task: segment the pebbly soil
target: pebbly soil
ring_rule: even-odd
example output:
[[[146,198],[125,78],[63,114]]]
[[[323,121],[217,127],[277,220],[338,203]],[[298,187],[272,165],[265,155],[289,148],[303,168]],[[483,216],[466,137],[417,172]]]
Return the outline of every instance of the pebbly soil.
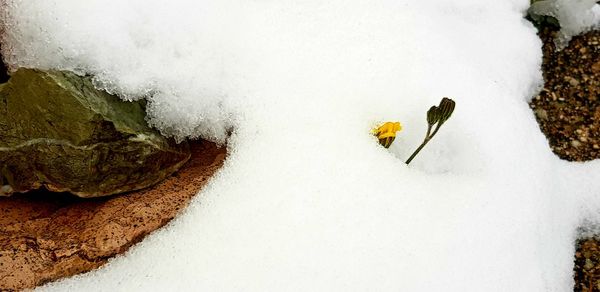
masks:
[[[550,147],[555,154],[561,158],[570,161],[586,161],[600,158],[600,31],[592,31],[573,38],[568,47],[561,51],[556,51],[553,41],[556,31],[546,26],[539,34],[544,44],[543,49],[544,56],[542,67],[545,81],[544,88],[540,94],[531,101],[530,106],[534,112],[541,129],[548,139]],[[600,235],[596,238],[581,238],[577,240],[574,264],[575,291],[600,292]]]
[[[546,28],[540,35],[544,43],[543,52],[544,50],[543,68],[545,83],[544,88],[538,97],[533,99],[530,105],[534,112],[542,130],[547,137],[552,151],[561,158],[570,161],[585,161],[600,158],[600,31],[594,31],[574,38],[564,50],[556,52],[552,41],[556,32]]]

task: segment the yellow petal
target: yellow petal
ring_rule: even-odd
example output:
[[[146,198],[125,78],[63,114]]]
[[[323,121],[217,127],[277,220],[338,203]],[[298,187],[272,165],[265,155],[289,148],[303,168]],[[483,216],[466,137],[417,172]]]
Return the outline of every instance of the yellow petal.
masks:
[[[375,129],[374,129],[373,133],[379,138],[377,139],[382,139],[392,137],[396,137],[396,132],[400,131],[402,128],[401,124],[398,122],[387,122],[382,125]]]

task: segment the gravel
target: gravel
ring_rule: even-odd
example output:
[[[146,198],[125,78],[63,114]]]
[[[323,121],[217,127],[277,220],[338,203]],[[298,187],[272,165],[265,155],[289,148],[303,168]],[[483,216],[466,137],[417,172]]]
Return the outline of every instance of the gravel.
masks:
[[[544,44],[543,48],[544,56],[542,67],[545,81],[544,88],[540,94],[531,101],[530,105],[542,130],[548,139],[549,145],[553,152],[561,158],[570,161],[586,161],[600,158],[600,31],[592,31],[573,38],[568,47],[561,51],[555,51],[553,39],[557,32],[551,28],[545,27],[539,34]],[[600,235],[595,238],[581,238],[577,240],[574,264],[575,291],[600,291]]]

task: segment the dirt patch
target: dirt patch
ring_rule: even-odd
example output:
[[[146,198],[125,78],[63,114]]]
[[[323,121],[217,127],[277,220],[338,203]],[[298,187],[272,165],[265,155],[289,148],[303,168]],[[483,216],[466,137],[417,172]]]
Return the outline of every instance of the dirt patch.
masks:
[[[152,188],[112,197],[89,199],[82,199],[66,194],[49,193],[42,191],[14,196],[9,198],[0,198],[0,269],[0,290],[16,290],[33,287],[56,279],[92,270],[104,264],[109,258],[122,253],[149,233],[164,225],[174,217],[206,183],[221,166],[225,158],[225,149],[208,142],[196,142],[191,145],[192,159],[175,174]]]
[[[552,151],[561,158],[570,161],[585,161],[600,158],[600,31],[593,31],[573,38],[568,47],[561,51],[557,52],[554,46],[553,39],[557,31],[547,27],[539,34],[544,44],[543,49],[544,57],[542,66],[545,80],[544,89],[530,104],[534,112],[542,130],[548,139]],[[581,238],[576,243],[576,249],[574,270],[575,284],[574,291],[600,292],[600,242],[594,238]]]
[[[600,31],[593,31],[573,38],[568,47],[561,51],[556,52],[553,41],[556,31],[546,28],[539,34],[544,43],[543,50],[544,54],[543,67],[545,85],[540,95],[533,99],[530,105],[534,112],[542,130],[547,137],[552,151],[561,158],[570,161],[584,161],[600,158]]]
[[[600,291],[600,244],[597,239],[589,238],[577,240],[577,250],[575,256],[575,281],[576,283],[574,291],[586,291],[584,292]]]

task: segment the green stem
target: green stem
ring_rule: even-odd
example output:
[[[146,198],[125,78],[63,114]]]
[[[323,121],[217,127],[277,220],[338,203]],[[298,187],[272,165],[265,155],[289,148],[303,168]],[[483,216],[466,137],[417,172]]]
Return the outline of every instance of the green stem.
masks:
[[[424,147],[435,135],[436,134],[443,123],[438,123],[432,134],[431,131],[433,125],[429,125],[428,128],[426,136],[424,140],[420,146],[416,149],[406,162],[407,166],[414,158]]]
[[[425,139],[427,139],[430,135],[433,124],[429,124],[428,127]]]
[[[433,138],[433,137],[438,131],[443,123],[444,122],[441,122],[437,124],[436,128],[433,132],[430,137],[430,139]]]
[[[406,162],[407,166],[414,158],[428,142],[430,139],[429,135],[428,137],[426,137],[422,143],[408,159]]]

